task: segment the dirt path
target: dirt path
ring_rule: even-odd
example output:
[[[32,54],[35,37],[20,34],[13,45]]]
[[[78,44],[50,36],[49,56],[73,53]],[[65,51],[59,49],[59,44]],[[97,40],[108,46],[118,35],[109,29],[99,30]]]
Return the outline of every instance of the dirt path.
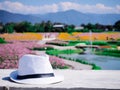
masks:
[[[78,70],[91,70],[92,68],[92,66],[91,65],[87,65],[83,64],[73,61],[68,60],[64,60],[65,63],[73,67],[73,69]]]

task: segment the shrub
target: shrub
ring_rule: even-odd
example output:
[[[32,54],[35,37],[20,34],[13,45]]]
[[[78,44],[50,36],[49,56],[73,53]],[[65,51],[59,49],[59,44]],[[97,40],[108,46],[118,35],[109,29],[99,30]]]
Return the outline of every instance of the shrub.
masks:
[[[91,43],[88,41],[82,41],[78,40],[80,41],[69,41],[69,46],[73,46],[79,43],[84,43],[88,45]]]
[[[117,44],[117,41],[108,41],[109,44]]]
[[[94,64],[90,64],[92,65],[92,69],[95,70],[101,70],[101,67],[98,66]]]
[[[114,53],[120,53],[120,50],[114,49],[104,49],[103,52]]]
[[[114,49],[103,49],[102,51],[98,52],[96,52],[96,54],[101,55],[111,56],[120,57],[120,50]]]
[[[69,46],[73,46],[79,43],[81,41],[69,41],[69,45],[68,43]]]
[[[58,40],[54,40],[52,41],[46,42],[46,44],[49,44],[61,46],[67,46],[68,44],[68,42]]]
[[[116,45],[120,46],[120,41],[116,43],[118,44]]]
[[[35,47],[31,50],[53,50],[54,48],[50,46],[45,46],[41,47]]]
[[[7,42],[3,39],[5,38],[0,38],[0,43],[5,43]]]
[[[104,41],[93,41],[92,44],[95,45],[99,45],[103,46],[104,45],[108,45],[108,43]]]

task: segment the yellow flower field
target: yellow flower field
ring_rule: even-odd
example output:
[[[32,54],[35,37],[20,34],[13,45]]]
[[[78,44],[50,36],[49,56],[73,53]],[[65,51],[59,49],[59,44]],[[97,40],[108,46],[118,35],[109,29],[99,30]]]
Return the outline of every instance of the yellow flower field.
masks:
[[[16,40],[21,41],[25,41],[30,40],[28,41],[37,40],[41,40],[42,39],[42,35],[38,33],[19,33],[9,34],[5,33],[7,34],[0,34],[0,37],[4,38],[6,41]]]
[[[67,33],[60,33],[57,38],[57,39],[62,40],[68,41],[71,40],[77,40],[75,37]]]
[[[0,34],[0,37],[5,38],[6,41],[16,40],[21,41],[25,41],[30,40],[28,41],[37,40],[42,40],[44,35],[41,33],[18,33],[10,34],[4,33],[6,34]],[[88,33],[75,32],[71,34],[67,33],[59,33],[59,36],[58,34],[57,39],[62,40],[68,41],[71,40],[90,40],[90,34]],[[120,33],[118,32],[113,32],[111,33],[92,33],[91,38],[93,40],[106,40],[104,41],[109,40],[115,40],[120,39]]]
[[[90,40],[90,34],[88,33],[83,33],[79,32],[81,33],[77,32],[75,32],[71,34],[65,33],[60,33],[58,37],[58,39],[63,40]],[[120,39],[120,33],[118,32],[113,32],[111,33],[92,33],[91,38],[93,40],[106,40],[104,41],[109,40],[115,40]]]

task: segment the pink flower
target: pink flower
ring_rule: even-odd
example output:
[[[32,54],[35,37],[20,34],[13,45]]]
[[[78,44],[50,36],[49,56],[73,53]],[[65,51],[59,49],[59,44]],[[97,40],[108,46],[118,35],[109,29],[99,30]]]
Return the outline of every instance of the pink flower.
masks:
[[[33,53],[33,54],[35,53],[28,48],[33,48],[36,44],[36,42],[25,42],[15,41],[17,42],[13,41],[12,43],[4,44],[0,44],[0,68],[3,68],[1,69],[6,68],[17,68],[18,62],[18,61],[22,56],[26,54],[30,54]]]
[[[55,68],[62,68],[66,66],[66,65],[63,60],[63,59],[53,56],[50,56],[50,61],[54,69]]]

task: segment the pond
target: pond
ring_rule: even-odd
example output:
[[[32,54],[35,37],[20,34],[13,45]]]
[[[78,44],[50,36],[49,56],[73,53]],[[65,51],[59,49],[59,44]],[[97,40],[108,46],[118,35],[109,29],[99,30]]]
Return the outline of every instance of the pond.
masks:
[[[69,58],[75,59],[79,59],[86,60],[88,62],[96,64],[96,65],[101,67],[103,71],[104,70],[120,70],[120,58],[117,57],[103,56],[91,54],[81,54],[83,55],[79,54],[70,54],[72,55],[68,54],[70,55],[66,54],[68,55],[62,54],[58,56],[63,56]]]

